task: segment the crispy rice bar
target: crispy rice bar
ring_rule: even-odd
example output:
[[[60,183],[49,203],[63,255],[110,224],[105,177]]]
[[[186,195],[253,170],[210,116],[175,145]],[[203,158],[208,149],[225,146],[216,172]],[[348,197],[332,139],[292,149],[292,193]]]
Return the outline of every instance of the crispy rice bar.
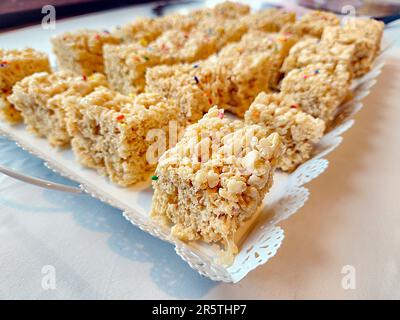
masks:
[[[38,73],[26,78],[14,86],[13,93],[9,99],[21,112],[29,130],[41,137],[46,137],[52,146],[59,147],[65,147],[69,145],[70,141],[70,137],[67,131],[65,119],[66,115],[66,106],[65,99],[73,97],[82,97],[90,93],[98,86],[106,86],[107,84],[105,76],[101,74],[94,74],[88,78],[75,76],[71,73],[61,71],[53,74],[43,73]]]
[[[328,45],[315,38],[310,38],[299,41],[292,47],[282,66],[281,71],[286,74],[292,70],[298,68],[306,67],[307,65],[320,63],[334,65],[339,62],[347,64],[351,67],[350,62],[355,53],[355,47],[352,45],[344,45],[340,44]]]
[[[294,69],[285,76],[281,83],[281,93],[284,95],[290,95],[293,100],[300,106],[301,110],[317,118],[319,118],[327,122],[334,118],[337,108],[344,100],[347,96],[351,78],[351,75],[347,64],[339,63],[333,65],[320,63],[307,65],[306,67],[298,69]]]
[[[223,110],[213,107],[199,122],[188,127],[185,131],[183,137],[177,145],[163,154],[159,161],[153,181],[154,193],[151,214],[153,218],[163,223],[172,223],[172,234],[182,240],[202,240],[209,243],[222,241],[232,259],[237,252],[237,248],[234,242],[234,235],[238,228],[248,219],[253,216],[262,202],[272,183],[272,176],[281,152],[281,146],[279,135],[275,133],[268,135],[266,130],[257,125],[245,126],[239,121],[233,121],[223,118]]]
[[[296,167],[309,159],[313,148],[314,143],[318,142],[322,136],[325,129],[325,125],[324,121],[307,114],[301,110],[294,100],[289,96],[284,96],[280,94],[270,94],[260,93],[245,114],[245,122],[247,125],[256,124],[262,126],[267,130],[267,135],[275,132],[280,135],[282,143],[285,148],[284,153],[276,166],[284,171],[293,171]]]
[[[37,72],[46,71],[50,71],[50,67],[48,58],[46,54],[29,48],[22,50],[0,50],[0,117],[13,124],[20,122],[22,119],[20,112],[14,108],[14,107],[7,99],[14,85],[23,78]]]
[[[218,51],[226,44],[233,41],[238,41],[243,34],[248,30],[245,24],[234,20],[226,20],[218,21],[214,19],[208,19],[198,25],[190,32],[179,30],[170,30],[166,31],[152,43],[145,47],[137,43],[125,44],[117,46],[113,45],[108,45],[104,47],[104,56],[105,72],[110,83],[114,89],[124,94],[134,94],[143,92],[145,84],[145,75],[147,68],[162,64],[173,64],[187,62],[191,62],[203,59]]]
[[[344,25],[344,29],[349,32],[354,32],[361,36],[366,38],[370,40],[374,43],[374,58],[379,54],[381,46],[381,42],[384,28],[384,23],[373,19],[357,18],[348,19]]]
[[[104,87],[99,87],[82,99],[67,99],[67,125],[68,131],[72,138],[71,144],[78,161],[85,166],[96,169],[101,173],[109,177],[111,181],[122,186],[128,186],[149,178],[156,166],[158,154],[148,153],[153,149],[148,149],[156,143],[164,143],[169,140],[154,141],[146,137],[152,129],[158,130],[154,133],[164,134],[168,140],[168,126],[170,121],[175,121],[178,108],[162,97],[156,94],[142,94],[132,98],[123,95]]]
[[[217,105],[230,111],[239,116],[243,115],[259,92],[267,91],[276,86],[280,75],[280,69],[284,58],[296,39],[289,38],[281,34],[266,33],[261,31],[248,32],[239,42],[225,46],[217,55],[212,56],[206,60],[190,64],[154,67],[148,70],[146,76],[146,91],[159,93],[176,100],[181,107],[183,113],[189,117],[189,123],[198,120],[204,112],[208,110],[212,105]]]
[[[180,64],[172,66],[163,65],[148,69],[146,76],[146,92],[156,92],[167,98],[174,100],[176,104],[180,107],[179,118],[184,122],[193,123],[200,119],[203,115],[212,105],[211,97],[204,92],[202,87],[199,86],[200,78],[205,84],[205,79],[213,79],[213,73],[211,69],[203,66],[204,63],[199,62],[192,64]],[[220,83],[214,82],[215,86],[219,86]]]
[[[330,27],[326,27],[321,38],[321,43],[326,46],[335,46],[339,44],[343,46],[353,46],[354,48],[350,63],[352,71],[355,77],[358,77],[363,75],[369,71],[376,56],[378,48],[376,42],[372,37],[366,36],[362,28],[352,28]]]
[[[332,26],[339,26],[340,22],[335,14],[323,11],[312,11],[305,14],[297,21],[293,24],[288,24],[280,31],[288,33],[293,33],[301,37],[306,37],[310,36],[313,37],[320,38],[322,34],[325,27]]]
[[[66,32],[52,38],[53,50],[57,58],[58,67],[61,69],[71,71],[79,75],[84,75],[88,76],[97,72],[104,73],[103,60],[103,44],[116,44],[120,43],[120,39],[106,31],[84,30],[79,30],[72,32]]]
[[[242,21],[244,21],[250,30],[258,30],[266,32],[279,32],[282,28],[284,26],[290,25],[294,23],[296,19],[296,15],[295,12],[289,12],[281,9],[274,8],[270,9],[261,10],[256,12],[242,17]]]

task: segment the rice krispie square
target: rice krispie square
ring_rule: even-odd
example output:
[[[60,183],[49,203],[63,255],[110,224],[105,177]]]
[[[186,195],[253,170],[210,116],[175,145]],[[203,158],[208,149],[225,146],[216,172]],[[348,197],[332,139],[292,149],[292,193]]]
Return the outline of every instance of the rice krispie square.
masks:
[[[53,74],[43,73],[35,74],[22,80],[14,86],[12,94],[9,99],[22,114],[28,129],[41,137],[46,137],[51,145],[55,147],[65,147],[70,145],[70,138],[66,128],[66,104],[65,99],[73,97],[82,97],[93,91],[96,87],[103,86],[107,86],[106,77],[101,74],[94,74],[88,77],[75,76],[71,73],[61,71]]]
[[[280,135],[282,143],[284,147],[284,151],[278,163],[277,167],[285,171],[292,171],[310,158],[313,147],[322,137],[325,129],[325,124],[323,120],[316,118],[302,111],[294,100],[289,96],[285,96],[281,94],[272,94],[260,93],[251,105],[249,109],[245,114],[245,124],[249,125],[254,124],[260,125],[266,129],[268,135],[275,132]]]
[[[49,117],[49,111],[47,104],[50,99],[56,95],[68,90],[70,82],[73,78],[73,73],[60,71],[56,73],[50,74],[46,72],[36,73],[23,79],[14,86],[12,93],[8,98],[9,102],[13,104],[17,110],[21,113],[28,130],[40,137],[48,137],[50,141],[56,143],[58,137],[52,138],[52,123],[54,120]]]
[[[120,44],[121,39],[107,31],[81,30],[72,32],[66,32],[53,37],[51,40],[53,46],[53,50],[56,56],[58,67],[63,70],[67,70],[75,73],[78,75],[84,75],[88,76],[97,72],[104,73],[103,58],[103,44]]]
[[[45,72],[50,71],[50,66],[48,58],[46,54],[30,48],[22,50],[0,50],[0,117],[13,124],[20,122],[22,118],[20,113],[7,99],[12,90],[12,88],[17,82],[30,75],[36,72]]]
[[[360,18],[353,18],[346,20],[343,28],[349,32],[355,32],[361,35],[366,38],[370,39],[375,45],[374,49],[375,57],[380,53],[381,44],[384,28],[384,23],[380,21],[374,19]]]
[[[351,61],[355,53],[355,47],[352,45],[343,45],[335,42],[333,45],[329,45],[314,38],[307,38],[296,43],[290,50],[289,54],[285,59],[281,69],[282,72],[286,74],[292,70],[297,68],[301,68],[311,64],[319,63],[324,64],[334,65],[339,62],[349,65],[350,70],[351,68]]]
[[[223,110],[213,106],[199,122],[186,128],[182,138],[175,147],[165,152],[159,161],[153,181],[154,193],[151,212],[152,218],[163,223],[172,225],[171,234],[182,240],[202,240],[206,242],[223,242],[227,255],[232,259],[237,250],[234,238],[236,232],[243,222],[253,216],[262,202],[272,183],[273,173],[281,153],[281,145],[279,135],[275,133],[268,135],[266,130],[257,125],[246,126],[240,121],[231,121],[223,117]]]
[[[244,21],[250,30],[258,30],[266,32],[278,32],[285,26],[293,24],[296,20],[296,16],[295,12],[291,12],[276,8],[262,10],[246,15],[242,17],[242,21]]]
[[[369,35],[367,30],[366,32],[361,28],[326,27],[321,38],[321,43],[324,45],[333,47],[337,45],[348,46],[354,46],[354,51],[350,63],[354,76],[358,77],[363,75],[369,71],[376,56],[379,49],[379,47],[376,42],[378,40]]]
[[[310,11],[302,16],[299,20],[292,24],[290,23],[283,27],[281,31],[295,34],[301,37],[313,37],[320,38],[322,34],[325,27],[332,26],[339,26],[340,21],[336,15],[332,13],[324,11]]]
[[[221,86],[221,83],[213,81],[214,77],[213,71],[209,68],[204,67],[205,62],[198,62],[191,64],[179,64],[171,66],[163,65],[147,69],[146,78],[146,92],[154,92],[174,101],[180,108],[179,117],[182,122],[193,123],[200,119],[203,115],[211,107],[213,102],[210,93],[204,90],[204,84],[212,84],[215,90]],[[202,84],[200,87],[200,78]]]
[[[122,186],[129,186],[149,178],[155,168],[159,155],[158,151],[163,152],[166,148],[165,144],[169,138],[167,129],[171,122],[176,120],[178,107],[159,95],[145,93],[132,98],[125,96],[105,87],[99,87],[85,97],[78,99],[67,99],[67,129],[72,138],[71,144],[78,161],[85,166],[96,169],[100,173],[109,177],[112,182]],[[153,129],[155,135],[159,134],[161,140],[153,141],[152,134]],[[154,152],[152,146],[156,147]]]
[[[105,71],[112,87],[116,90],[124,94],[135,94],[143,92],[145,84],[145,75],[147,68],[162,64],[174,64],[178,63],[191,62],[204,59],[221,49],[227,43],[239,40],[243,34],[247,31],[245,24],[232,20],[226,20],[218,21],[214,19],[208,19],[198,25],[189,32],[177,29],[166,31],[153,42],[144,47],[137,43],[125,44],[117,46],[107,45],[104,48],[104,57]]]
[[[296,101],[302,111],[306,112],[314,117],[319,118],[327,122],[333,120],[338,107],[344,100],[347,96],[351,79],[351,74],[347,64],[340,62],[336,64],[322,64],[324,63],[311,64],[299,69],[294,69],[285,76],[281,83],[281,93],[284,95],[290,95],[292,99]]]
[[[281,65],[290,48],[297,40],[278,34],[273,34],[260,31],[246,33],[239,42],[227,45],[217,54],[205,60],[189,64],[169,66],[161,66],[148,69],[146,76],[146,92],[157,92],[178,101],[184,113],[190,116],[190,122],[198,120],[201,115],[213,105],[217,105],[230,111],[239,116],[243,115],[259,92],[270,90],[277,85],[280,74]]]

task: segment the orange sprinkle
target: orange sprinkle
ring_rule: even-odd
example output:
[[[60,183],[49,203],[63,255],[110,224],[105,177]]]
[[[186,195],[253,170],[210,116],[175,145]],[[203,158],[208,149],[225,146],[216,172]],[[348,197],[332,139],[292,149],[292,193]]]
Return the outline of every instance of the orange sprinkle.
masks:
[[[120,121],[124,120],[125,116],[122,114],[118,116],[117,116],[116,120],[119,122],[122,122]]]

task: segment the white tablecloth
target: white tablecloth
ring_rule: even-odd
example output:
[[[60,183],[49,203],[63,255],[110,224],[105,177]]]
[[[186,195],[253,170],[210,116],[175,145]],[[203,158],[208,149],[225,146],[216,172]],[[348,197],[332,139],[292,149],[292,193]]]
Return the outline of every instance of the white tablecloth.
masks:
[[[280,250],[268,263],[252,272],[237,285],[217,283],[200,276],[176,255],[172,246],[152,237],[133,226],[122,217],[119,211],[85,195],[72,195],[40,189],[0,175],[0,298],[55,299],[60,298],[105,299],[128,298],[256,298],[400,298],[400,203],[399,198],[400,164],[400,48],[393,49],[381,76],[369,96],[364,100],[365,108],[356,117],[356,125],[345,134],[343,144],[328,157],[330,165],[326,173],[309,184],[311,198],[297,214],[282,224],[286,237]],[[47,170],[41,161],[18,148],[13,142],[0,137],[0,163],[33,175],[59,182],[74,184]],[[132,15],[148,13],[148,6],[138,8],[118,10],[86,16],[73,23],[68,19],[58,24],[54,33],[83,26],[104,28],[131,20]],[[22,47],[26,45],[38,47],[38,41],[48,41],[31,29],[0,35],[0,47]],[[344,289],[342,269],[349,264],[355,271],[355,289]],[[47,286],[48,270],[55,270],[55,288]],[[399,37],[400,28],[393,27],[386,32],[390,36]]]

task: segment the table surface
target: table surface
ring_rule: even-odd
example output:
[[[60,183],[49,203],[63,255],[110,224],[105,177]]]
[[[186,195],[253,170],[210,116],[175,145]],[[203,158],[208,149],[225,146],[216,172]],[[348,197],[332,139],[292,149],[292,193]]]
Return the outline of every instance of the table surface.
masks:
[[[266,264],[252,272],[238,284],[217,283],[200,276],[176,255],[172,246],[143,232],[126,221],[119,211],[87,195],[71,195],[37,188],[0,175],[0,299],[167,299],[171,298],[200,299],[265,299],[272,298],[297,299],[330,298],[334,299],[375,298],[400,298],[400,203],[398,199],[400,175],[400,132],[397,127],[400,120],[400,46],[399,42],[390,51],[386,65],[371,93],[364,101],[365,108],[356,116],[356,124],[345,134],[343,144],[328,156],[331,167],[321,176],[307,185],[312,195],[305,206],[296,214],[282,224],[286,237],[277,255]],[[131,20],[133,16],[150,14],[149,6],[145,5],[67,19],[57,23],[56,30],[43,30],[37,33],[38,27],[32,27],[0,35],[0,47],[13,48],[29,46],[42,48],[47,36],[83,26],[93,28],[108,28]],[[29,174],[62,183],[74,184],[47,169],[40,160],[23,151],[12,142],[0,137],[0,163]],[[350,265],[355,287],[347,288],[343,284],[347,269]],[[400,38],[400,24],[387,29],[386,34],[392,38]],[[46,286],[50,267],[55,277],[55,286]]]

